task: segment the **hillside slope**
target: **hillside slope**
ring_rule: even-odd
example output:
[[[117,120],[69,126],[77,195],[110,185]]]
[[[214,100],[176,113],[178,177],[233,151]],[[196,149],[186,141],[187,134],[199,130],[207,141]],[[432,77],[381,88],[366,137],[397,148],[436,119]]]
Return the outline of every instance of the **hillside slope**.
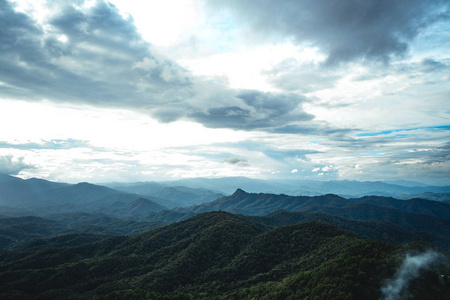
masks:
[[[174,224],[133,237],[113,237],[89,243],[90,236],[81,237],[82,243],[78,246],[68,246],[72,238],[48,241],[45,248],[32,248],[19,252],[0,254],[0,294],[1,298],[80,299],[104,298],[111,299],[252,299],[305,299],[379,299],[381,295],[380,288],[387,278],[392,277],[405,253],[414,253],[425,250],[424,245],[394,246],[383,243],[364,240],[348,232],[322,222],[310,222],[273,228],[247,217],[221,212],[212,212],[198,215],[185,221]],[[448,272],[448,266],[440,265],[427,270],[419,281],[414,283],[408,293],[422,299],[445,299],[449,296],[450,285],[447,279],[439,280],[440,272]]]

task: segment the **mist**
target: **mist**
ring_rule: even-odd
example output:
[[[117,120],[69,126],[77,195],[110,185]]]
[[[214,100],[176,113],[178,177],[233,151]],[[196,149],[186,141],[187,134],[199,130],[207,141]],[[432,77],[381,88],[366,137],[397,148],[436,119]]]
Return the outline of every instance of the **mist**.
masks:
[[[429,250],[421,254],[410,256],[412,255],[407,255],[404,261],[393,277],[393,278],[388,281],[381,289],[383,295],[382,299],[387,300],[394,300],[401,299],[401,296],[405,294],[409,287],[411,281],[419,277],[421,271],[426,270],[434,264],[438,262],[438,259],[442,257],[442,255],[432,250]]]

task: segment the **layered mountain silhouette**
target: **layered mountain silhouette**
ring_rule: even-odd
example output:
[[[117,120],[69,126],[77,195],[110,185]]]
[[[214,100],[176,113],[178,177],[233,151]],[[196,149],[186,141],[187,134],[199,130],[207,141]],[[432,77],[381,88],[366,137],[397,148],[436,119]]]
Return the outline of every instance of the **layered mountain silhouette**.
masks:
[[[67,216],[73,212],[88,213],[95,217],[99,214],[114,218],[132,218],[136,221],[145,223],[150,228],[182,221],[203,212],[222,211],[246,215],[257,215],[261,216],[281,210],[292,212],[319,213],[330,223],[352,231],[362,236],[394,243],[404,243],[416,240],[428,242],[448,249],[450,205],[440,202],[421,199],[399,200],[391,197],[369,196],[347,199],[334,194],[329,194],[318,196],[291,196],[283,194],[255,193],[248,193],[238,188],[231,196],[224,196],[213,191],[199,188],[191,188],[154,183],[115,184],[121,191],[107,187],[85,183],[73,184],[55,183],[38,179],[23,180],[12,176],[2,176],[0,183],[9,186],[4,190],[0,190],[2,204],[7,206],[0,207],[0,216],[8,217],[34,215],[53,220],[55,215]],[[49,237],[66,231],[56,226],[54,230],[42,230],[41,233],[23,232],[16,228],[9,228],[3,235],[3,248],[8,249],[21,242],[36,237]],[[136,232],[132,230],[117,231],[113,225],[113,230],[108,230],[110,223],[105,222],[105,226],[98,224],[86,223],[88,228],[78,227],[74,232],[90,232],[112,234]],[[383,228],[384,236],[369,235],[367,229],[358,231],[353,229],[358,226],[347,222],[353,221],[379,221],[371,226]],[[159,203],[177,203],[182,204],[171,210]],[[331,216],[345,218],[347,223],[335,219],[331,220]],[[317,220],[313,214],[303,219]],[[197,205],[187,206],[193,203],[202,203]],[[22,227],[27,228],[24,220]]]
[[[88,183],[68,184],[35,179],[24,180],[9,176],[0,176],[0,298],[5,299],[229,299],[381,299],[381,286],[390,280],[402,261],[408,257],[430,251],[439,252],[439,260],[420,273],[421,277],[400,293],[401,297],[421,299],[450,299],[450,266],[446,257],[450,246],[450,205],[442,201],[433,201],[417,198],[403,200],[381,196],[345,197],[335,194],[297,196],[280,193],[249,193],[238,187],[230,196],[224,196],[221,186],[195,186],[201,179],[187,181],[191,186],[180,186],[182,182],[166,183],[143,183],[96,185]],[[240,182],[258,186],[258,181],[236,178],[228,183],[230,187]],[[290,183],[279,183],[279,190],[287,189]],[[278,182],[272,182],[266,189],[277,187]],[[211,180],[221,183],[225,186],[226,180]],[[339,188],[328,182],[329,187]]]
[[[270,180],[252,179],[244,177],[208,178],[197,178],[185,179],[169,182],[162,182],[163,184],[184,186],[192,188],[203,188],[221,192],[227,194],[232,194],[237,188],[241,188],[246,191],[257,193],[285,194],[297,196],[301,195],[306,196],[315,196],[327,194],[336,194],[346,198],[368,196],[366,195],[386,196],[390,196],[403,199],[418,198],[440,201],[447,201],[450,194],[450,186],[432,186],[417,182],[409,181],[395,181],[391,182],[371,181],[359,182],[361,181],[338,180],[324,181],[302,180]]]

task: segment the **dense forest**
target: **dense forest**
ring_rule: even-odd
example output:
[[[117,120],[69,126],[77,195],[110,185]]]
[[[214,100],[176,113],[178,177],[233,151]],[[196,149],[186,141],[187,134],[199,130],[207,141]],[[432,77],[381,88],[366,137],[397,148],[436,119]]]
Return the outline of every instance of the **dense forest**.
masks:
[[[0,256],[0,294],[3,299],[199,299],[381,299],[384,285],[394,282],[395,273],[407,256],[419,255],[432,248],[429,244],[417,243],[397,245],[363,239],[354,234],[321,221],[315,221],[281,226],[256,218],[222,212],[201,213],[187,220],[132,236],[105,237],[88,234],[72,234],[30,242],[13,252],[3,252]],[[408,289],[400,289],[401,295],[417,299],[450,299],[450,268],[443,251],[435,248],[436,259],[423,268],[416,279],[412,278]]]

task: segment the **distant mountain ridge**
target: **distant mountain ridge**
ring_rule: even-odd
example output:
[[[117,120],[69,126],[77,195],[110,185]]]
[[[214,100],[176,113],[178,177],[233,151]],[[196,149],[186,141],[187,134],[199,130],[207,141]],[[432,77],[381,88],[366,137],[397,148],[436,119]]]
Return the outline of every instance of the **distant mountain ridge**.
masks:
[[[249,192],[281,194],[281,193],[295,196],[299,195],[310,196],[316,196],[326,194],[336,194],[346,198],[368,196],[366,195],[388,196],[397,197],[402,196],[402,199],[407,199],[409,194],[413,198],[420,194],[433,193],[450,193],[450,186],[432,186],[421,183],[417,183],[409,181],[395,181],[391,182],[373,181],[361,181],[337,180],[325,181],[303,180],[270,180],[254,179],[243,177],[228,177],[224,178],[198,178],[184,179],[173,181],[160,182],[167,185],[179,185],[194,188],[204,188],[219,191],[226,194],[232,194],[237,188],[241,188]]]
[[[106,184],[106,185],[117,190],[124,192],[142,195],[145,197],[154,197],[159,199],[159,203],[156,199],[155,202],[170,208],[191,206],[192,205],[196,205],[218,199],[224,196],[224,194],[201,188],[191,188],[183,186],[173,185],[167,185],[155,182],[149,182],[145,183],[133,183],[125,184],[127,183],[118,184],[120,183]]]
[[[143,214],[151,211],[155,211],[167,209],[168,208],[151,200],[158,199],[150,197],[143,204],[141,195],[125,193],[106,187],[85,182],[74,184],[56,183],[40,179],[33,178],[26,180],[10,176],[2,176],[0,183],[0,203],[7,207],[2,211],[8,213],[12,213],[16,210],[24,209],[26,211],[41,215],[51,213],[80,211],[109,213],[118,216],[129,216],[135,214]],[[132,202],[141,199],[140,209],[136,209],[137,204]],[[111,205],[115,202],[120,203],[120,207]]]
[[[283,194],[253,193],[248,193],[241,189],[237,189],[233,194],[210,202],[195,206],[177,209],[177,211],[186,211],[198,213],[221,210],[236,213],[240,213],[248,215],[263,215],[281,209],[292,211],[301,211],[311,207],[330,207],[341,208],[365,203],[370,205],[401,210],[406,212],[433,215],[432,216],[444,218],[450,218],[450,204],[421,199],[399,200],[391,197],[369,196],[346,199],[334,194],[329,194],[318,196],[291,196]]]
[[[216,211],[223,211],[246,215],[261,216],[281,210],[296,212],[321,213],[330,216],[346,218],[350,222],[344,226],[350,226],[351,220],[389,222],[388,226],[377,224],[387,231],[397,232],[397,241],[408,241],[405,232],[415,233],[416,240],[426,241],[447,248],[446,239],[450,238],[450,222],[450,204],[421,199],[399,200],[391,197],[369,196],[358,198],[345,198],[335,194],[327,194],[319,196],[293,196],[284,194],[262,193],[249,193],[240,188],[228,197],[208,189],[177,186],[167,186],[157,183],[143,183],[115,184],[121,191],[108,187],[88,183],[68,184],[54,183],[37,179],[24,180],[9,176],[2,176],[0,182],[8,185],[9,189],[0,190],[0,196],[11,195],[15,188],[21,187],[17,194],[5,202],[12,207],[0,207],[0,217],[33,215],[38,216],[79,212],[93,214],[101,213],[114,218],[132,218],[137,221],[143,221],[161,225],[185,220],[200,213]],[[170,203],[174,206],[176,202],[185,204],[172,209],[160,203]],[[242,178],[235,178],[229,185],[240,183]],[[132,192],[152,193],[145,196]],[[200,182],[200,179],[192,179],[188,182]],[[243,180],[252,183],[256,182],[247,178]],[[24,208],[22,213],[16,213],[15,209],[19,211]]]

